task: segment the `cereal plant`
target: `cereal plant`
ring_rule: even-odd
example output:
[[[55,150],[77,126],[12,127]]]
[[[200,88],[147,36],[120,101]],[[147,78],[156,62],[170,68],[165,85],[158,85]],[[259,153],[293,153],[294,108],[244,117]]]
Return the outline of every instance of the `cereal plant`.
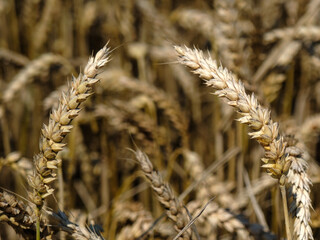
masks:
[[[320,0],[276,0],[264,1],[242,0],[158,0],[81,0],[73,1],[51,0],[0,0],[0,174],[0,239],[106,239],[110,240],[175,239],[189,240],[194,239],[222,240],[229,239],[276,239],[301,240],[320,239],[320,196],[317,191],[320,181],[320,115]]]

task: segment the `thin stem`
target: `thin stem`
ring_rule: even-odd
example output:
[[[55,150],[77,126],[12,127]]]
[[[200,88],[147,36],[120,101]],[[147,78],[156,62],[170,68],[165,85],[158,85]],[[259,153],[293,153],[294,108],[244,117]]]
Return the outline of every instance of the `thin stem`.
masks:
[[[62,161],[61,161],[58,166],[58,174],[59,192],[59,207],[62,212],[64,212],[65,201],[64,200],[64,183],[62,167]],[[61,231],[60,232],[60,240],[65,240],[66,236],[65,232]]]
[[[41,239],[40,236],[40,210],[37,206],[36,209],[36,240],[40,240]]]
[[[288,208],[286,194],[286,190],[284,185],[282,184],[280,184],[280,186],[281,192],[284,211],[285,221],[286,230],[287,240],[292,240],[292,237],[290,229],[290,225],[288,212]]]

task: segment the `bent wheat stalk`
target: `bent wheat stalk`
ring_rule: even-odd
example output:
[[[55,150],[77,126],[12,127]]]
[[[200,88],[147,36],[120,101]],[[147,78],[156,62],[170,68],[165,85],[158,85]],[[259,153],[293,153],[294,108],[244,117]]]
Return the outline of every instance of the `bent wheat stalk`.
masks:
[[[59,162],[57,158],[57,153],[61,151],[65,145],[62,141],[72,128],[71,121],[80,113],[80,104],[86,100],[92,93],[92,86],[99,80],[97,76],[99,69],[103,67],[109,60],[110,50],[106,44],[95,56],[90,58],[85,68],[83,74],[79,74],[78,78],[73,78],[72,82],[69,84],[67,92],[62,94],[59,100],[59,104],[57,108],[52,110],[49,119],[48,125],[43,125],[39,143],[40,153],[34,156],[34,160],[35,170],[31,176],[29,176],[28,181],[33,190],[29,194],[30,199],[37,206],[36,210],[37,216],[37,225],[39,225],[40,211],[44,203],[45,198],[52,194],[54,190],[50,184],[58,177],[56,173]]]
[[[178,55],[180,63],[191,68],[193,73],[198,75],[205,81],[206,85],[215,89],[215,94],[219,96],[227,99],[227,103],[236,109],[241,116],[240,122],[248,125],[252,131],[249,135],[254,139],[256,139],[265,150],[265,154],[262,160],[264,164],[262,166],[270,176],[279,180],[280,187],[285,184],[288,172],[292,162],[301,160],[289,151],[286,152],[286,143],[283,137],[279,133],[279,125],[271,119],[269,110],[261,106],[257,101],[254,95],[248,95],[245,91],[243,83],[237,79],[235,75],[225,68],[218,66],[216,62],[209,57],[204,59],[202,51],[185,47],[174,46]],[[304,240],[313,239],[312,232],[309,225],[310,217],[309,207],[311,206],[309,194],[310,190],[310,183],[305,172],[305,168],[300,167],[299,170],[294,169],[295,174],[299,174],[294,181],[291,177],[289,183],[294,186],[299,185],[297,182],[302,183],[303,187],[299,186],[296,199],[296,203],[295,226],[294,231],[299,240],[306,239]],[[307,198],[307,204],[301,204],[301,197]]]

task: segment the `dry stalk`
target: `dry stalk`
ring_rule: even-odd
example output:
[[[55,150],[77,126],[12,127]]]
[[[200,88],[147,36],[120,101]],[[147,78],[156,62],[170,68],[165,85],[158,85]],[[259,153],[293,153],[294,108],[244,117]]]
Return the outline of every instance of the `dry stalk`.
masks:
[[[123,102],[118,100],[112,101],[112,105],[104,105],[100,104],[96,106],[94,113],[95,118],[107,118],[107,124],[111,126],[110,129],[110,134],[122,132],[127,135],[128,131],[139,144],[141,143],[149,154],[154,153],[155,149],[155,142],[161,145],[159,138],[161,133],[157,131],[157,127],[155,121],[149,116],[142,111],[141,111],[132,104]],[[86,122],[88,117],[83,117]]]
[[[172,13],[173,14],[169,17],[171,18],[173,22],[176,22],[181,26],[186,29],[199,32],[200,33],[208,39],[211,40],[215,39],[215,34],[214,36],[213,30],[215,27],[215,18],[212,16],[213,14],[209,12],[205,12],[201,10],[193,9],[179,9]]]
[[[198,87],[195,80],[186,70],[183,66],[170,64],[169,66],[171,70],[172,74],[177,80],[181,86],[186,96],[188,96],[191,101],[192,105],[192,110],[193,114],[192,116],[196,122],[199,122],[201,118],[201,112],[200,95]],[[175,61],[176,56],[175,52],[170,45],[166,45],[162,44],[165,46],[149,46],[149,56],[155,63],[171,61]]]
[[[109,49],[106,44],[95,56],[90,58],[84,70],[84,74],[80,74],[77,78],[73,78],[73,82],[69,84],[68,92],[62,94],[59,100],[59,104],[57,108],[53,110],[50,116],[48,125],[44,125],[41,131],[40,141],[39,145],[40,153],[34,156],[34,160],[35,170],[32,176],[29,176],[29,183],[33,190],[33,191],[29,193],[30,199],[37,205],[38,211],[42,208],[45,198],[52,194],[54,190],[51,185],[52,182],[56,180],[57,176],[56,172],[59,162],[56,157],[58,152],[62,150],[65,145],[62,141],[72,128],[71,121],[80,113],[80,104],[88,98],[92,93],[92,86],[100,80],[96,77],[100,70],[109,60]]]
[[[275,60],[274,64],[277,68],[272,71],[267,75],[265,79],[262,83],[262,90],[264,98],[270,103],[276,99],[279,95],[284,82],[288,79],[285,72],[284,71],[293,60],[300,50],[301,46],[300,42],[296,41],[291,41],[283,51],[282,55],[276,60]]]
[[[292,43],[290,36],[286,36],[286,38],[282,39],[273,49],[267,57],[259,67],[252,78],[252,82],[256,83],[262,79],[266,73],[276,65],[278,59],[285,55],[288,52],[294,52],[290,49],[292,48],[291,41]],[[297,28],[307,25],[312,25],[317,18],[319,12],[320,0],[311,0],[308,4],[307,9],[304,15],[300,18],[295,26]],[[296,47],[299,51],[302,45],[299,41],[299,46]],[[274,11],[273,14],[269,14],[270,17],[277,11]],[[269,3],[274,1],[262,2],[265,3]],[[261,12],[267,12],[266,10]],[[263,9],[268,9],[267,7]]]
[[[127,97],[133,94],[142,94],[147,96],[155,103],[157,108],[161,110],[166,117],[171,122],[173,126],[179,133],[182,138],[182,145],[187,147],[188,143],[188,136],[187,131],[188,125],[188,121],[184,113],[180,108],[178,103],[167,94],[163,91],[157,88],[150,84],[140,81],[136,79],[125,76],[123,72],[116,69],[112,69],[100,74],[101,84],[100,84],[104,91],[110,92],[114,92],[118,95],[126,96]],[[60,91],[66,89],[66,85],[62,85],[59,90],[51,93],[45,100],[45,109],[47,109],[51,106],[54,106],[55,102]]]
[[[140,0],[135,3],[141,12],[152,25],[151,32],[154,36],[153,40],[157,45],[161,45],[161,50],[160,52],[164,60],[162,61],[168,61],[168,56],[172,56],[172,52],[168,55],[166,50],[164,53],[164,50],[170,48],[170,44],[168,42],[168,38],[172,41],[176,42],[179,38],[180,33],[176,30],[160,11],[150,2],[145,0]],[[193,78],[186,77],[186,72],[180,68],[168,65],[171,69],[173,75],[181,86],[186,95],[192,100],[193,110],[195,119],[199,120],[201,112],[200,111],[200,105],[199,100],[200,96]],[[150,48],[151,55],[156,56],[151,52],[153,52],[154,46]],[[159,58],[155,60],[159,62]]]
[[[223,208],[219,207],[217,203],[211,202],[196,223],[198,229],[200,234],[207,236],[212,232],[216,231],[218,227],[225,230],[230,233],[236,233],[239,239],[275,239],[275,236],[271,233],[263,231],[263,227],[257,224],[251,224],[243,219],[242,219],[231,212]],[[189,210],[194,215],[201,209],[203,204],[199,199],[195,201],[189,202],[187,206]]]
[[[1,48],[0,51],[0,60],[6,62],[15,65],[13,66],[22,67],[28,64],[29,63],[29,59],[23,55],[13,51],[6,49]]]
[[[176,46],[175,48],[178,54],[180,63],[185,65],[192,69],[193,73],[197,74],[205,81],[206,85],[215,88],[215,94],[228,100],[228,104],[234,107],[242,116],[239,120],[240,122],[248,125],[253,130],[249,135],[260,143],[265,151],[265,156],[261,159],[264,163],[262,166],[267,172],[271,176],[279,180],[279,185],[284,185],[291,163],[295,163],[290,170],[295,173],[295,178],[289,178],[289,182],[297,192],[297,198],[295,202],[297,209],[295,216],[296,220],[295,226],[295,234],[301,239],[313,239],[312,232],[309,225],[310,217],[309,207],[311,206],[309,194],[310,190],[309,184],[309,180],[305,172],[305,166],[300,158],[301,152],[296,155],[297,151],[292,151],[286,152],[286,147],[287,143],[279,133],[279,125],[271,119],[269,110],[262,107],[257,101],[254,95],[248,95],[245,91],[243,84],[230,72],[226,69],[218,66],[216,62],[210,58],[204,58],[203,53],[196,49],[193,50],[186,47],[184,48]],[[301,196],[303,199],[301,203]]]
[[[312,42],[320,40],[320,28],[317,26],[301,26],[297,28],[291,27],[290,27],[282,29],[276,29],[269,32],[264,35],[264,41],[268,44],[272,43],[279,40],[283,39],[288,36],[293,39],[305,41],[312,41]]]
[[[271,188],[277,184],[277,182],[276,180],[271,178],[265,174],[266,175],[264,175],[258,179],[254,180],[252,183],[252,191],[253,195],[257,195],[257,196],[263,192],[264,192]],[[245,207],[249,204],[250,200],[250,199],[246,191],[242,191],[233,201],[233,204],[229,206],[230,209],[234,211],[236,211]]]
[[[178,130],[180,135],[182,138],[182,145],[187,146],[188,144],[188,140],[187,131],[188,123],[187,119],[184,114],[181,110],[178,103],[165,93],[165,92],[150,85],[139,81],[135,81],[134,79],[126,78],[125,77],[117,80],[122,84],[123,89],[145,94],[151,98],[156,104],[159,109],[163,111],[163,113],[172,123],[174,127]]]
[[[34,43],[33,35],[34,31],[34,28],[37,22],[38,20],[39,22],[41,11],[40,13],[41,5],[41,0],[27,0],[23,2],[23,3],[21,15],[22,17],[22,25],[25,33],[23,37],[24,37],[26,42],[28,46],[28,56],[32,56],[34,53],[33,47]]]
[[[21,70],[11,81],[7,87],[3,94],[3,98],[4,102],[10,102],[18,92],[22,89],[28,84],[35,80],[36,77],[47,77],[49,71],[52,66],[61,66],[61,72],[68,73],[72,72],[72,68],[70,64],[66,59],[61,56],[49,53],[43,55],[29,63],[26,67]]]
[[[214,174],[211,174],[202,181],[196,189],[196,197],[198,200],[202,199],[208,199],[212,196],[216,196],[215,201],[219,203],[220,206],[225,207],[231,208],[231,206],[234,206],[237,202],[234,201],[234,196],[230,192],[234,187],[234,183],[230,182],[224,182],[220,181]],[[191,177],[192,179],[196,180],[200,180],[205,172],[205,168],[201,159],[199,155],[196,153],[186,149],[183,153],[185,160],[185,169]]]
[[[41,51],[49,36],[50,29],[51,30],[52,30],[51,26],[57,13],[59,13],[59,9],[60,1],[58,0],[48,0],[43,3],[45,4],[40,21],[38,23],[35,27],[35,30],[32,37],[33,41],[32,41],[34,53],[37,54]]]
[[[32,174],[33,169],[33,165],[31,160],[21,157],[20,153],[16,152],[11,152],[4,158],[0,158],[0,171],[2,167],[9,167],[15,171],[19,172],[21,176],[25,177]]]
[[[181,231],[188,222],[188,217],[177,197],[175,197],[171,188],[168,184],[164,182],[161,176],[158,172],[154,170],[153,166],[147,155],[139,150],[135,152],[136,158],[138,161],[144,174],[150,182],[153,189],[156,194],[159,201],[164,207],[166,210],[167,215],[175,224],[175,228],[178,233]],[[191,239],[191,229],[185,231],[180,239],[185,239],[183,240]]]
[[[173,40],[179,39],[177,32],[172,28],[170,23],[166,17],[160,13],[157,9],[152,3],[152,2],[145,0],[138,0],[137,2],[136,0],[136,5],[139,10],[145,17],[153,26],[154,29],[153,34],[156,34],[156,38],[158,38],[154,40],[162,41],[164,38],[167,42],[168,39],[175,41]]]
[[[240,21],[239,16],[238,18],[239,13],[236,7],[236,1],[223,0],[219,0],[214,2],[216,10],[216,18],[217,22],[214,29],[212,30],[214,33],[216,41],[218,55],[222,62],[225,66],[236,74],[242,76],[248,77],[251,73],[249,62],[246,55],[244,50],[246,44],[246,39],[240,38],[243,29],[239,25]],[[246,49],[247,56],[251,49]],[[247,22],[246,25],[250,25]]]

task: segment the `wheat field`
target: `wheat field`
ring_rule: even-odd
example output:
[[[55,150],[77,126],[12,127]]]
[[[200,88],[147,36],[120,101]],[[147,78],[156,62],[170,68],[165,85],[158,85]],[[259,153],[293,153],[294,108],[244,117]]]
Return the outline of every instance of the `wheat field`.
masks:
[[[301,240],[320,239],[320,166],[320,0],[192,0],[5,0],[0,1],[0,239],[79,239],[138,240],[147,239],[270,240],[276,239]]]

